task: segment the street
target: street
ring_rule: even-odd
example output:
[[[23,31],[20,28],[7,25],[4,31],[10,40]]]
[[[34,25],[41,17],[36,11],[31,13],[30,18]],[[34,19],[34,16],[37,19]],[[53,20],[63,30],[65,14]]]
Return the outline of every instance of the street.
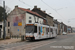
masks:
[[[63,35],[59,35],[55,38],[46,39],[42,40],[30,41],[21,42],[9,44],[5,45],[1,45],[0,48],[0,50],[67,50],[65,49],[70,50],[75,50],[75,34],[73,33],[69,33],[71,34]]]

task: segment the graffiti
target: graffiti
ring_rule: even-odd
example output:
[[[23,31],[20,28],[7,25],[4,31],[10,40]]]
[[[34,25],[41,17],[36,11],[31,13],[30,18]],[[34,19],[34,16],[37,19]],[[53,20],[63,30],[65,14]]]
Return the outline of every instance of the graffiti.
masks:
[[[41,28],[40,32],[42,33],[42,25]]]
[[[45,28],[43,26],[43,32],[42,37],[44,34]]]
[[[22,19],[23,19],[22,15],[14,17],[13,18],[13,26],[22,26]]]

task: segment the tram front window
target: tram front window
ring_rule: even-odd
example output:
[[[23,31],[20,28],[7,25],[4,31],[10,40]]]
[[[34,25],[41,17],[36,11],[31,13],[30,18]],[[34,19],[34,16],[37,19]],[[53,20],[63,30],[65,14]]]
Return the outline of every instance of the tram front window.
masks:
[[[26,33],[33,33],[34,27],[35,26],[26,26]]]

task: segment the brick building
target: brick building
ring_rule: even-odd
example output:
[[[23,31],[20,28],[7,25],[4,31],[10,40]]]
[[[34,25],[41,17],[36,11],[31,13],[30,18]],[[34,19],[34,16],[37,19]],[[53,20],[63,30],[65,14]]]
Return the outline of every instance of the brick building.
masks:
[[[68,26],[67,29],[67,33],[72,33],[72,29],[71,26]]]
[[[54,25],[53,26],[58,28],[58,34],[60,34],[61,33],[60,22],[58,22],[58,21],[54,19],[54,21],[53,19]]]
[[[49,15],[44,11],[41,10],[41,8],[37,8],[37,6],[33,6],[35,7],[31,10],[39,14],[43,17],[47,19],[47,21],[44,21],[46,25],[47,23],[49,26],[53,26],[53,17]]]

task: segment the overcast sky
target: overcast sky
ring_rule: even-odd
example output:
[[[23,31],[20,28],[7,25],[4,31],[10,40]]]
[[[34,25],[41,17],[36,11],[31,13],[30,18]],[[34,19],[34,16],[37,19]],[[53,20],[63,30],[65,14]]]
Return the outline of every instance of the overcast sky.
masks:
[[[19,1],[19,0],[5,0],[7,6],[10,7],[12,11],[14,8],[15,5],[18,5],[19,7],[22,7],[22,8],[29,8],[32,9],[36,4],[38,8],[41,8],[41,10],[45,10],[47,13],[54,17],[54,19],[56,19],[61,22],[61,21],[67,25],[70,25],[70,26],[75,27],[75,0],[21,0]],[[0,5],[4,4],[2,3],[3,0],[0,0]],[[24,3],[20,2],[23,1]],[[24,4],[25,3],[25,4]],[[69,22],[68,22],[69,21]]]

